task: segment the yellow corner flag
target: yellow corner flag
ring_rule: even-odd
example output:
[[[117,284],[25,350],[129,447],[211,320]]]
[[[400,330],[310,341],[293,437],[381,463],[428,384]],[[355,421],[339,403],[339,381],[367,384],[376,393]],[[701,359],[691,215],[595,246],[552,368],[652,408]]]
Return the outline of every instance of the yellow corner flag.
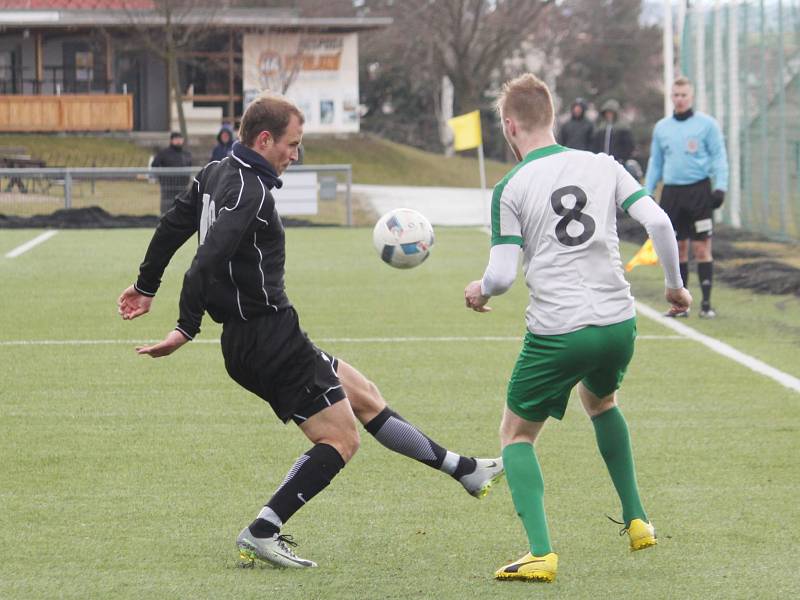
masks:
[[[630,261],[626,264],[625,268],[626,272],[631,271],[635,266],[642,265],[654,265],[658,263],[658,258],[653,247],[652,241],[649,237],[647,240]]]
[[[482,138],[480,118],[480,112],[476,110],[469,113],[452,118],[448,120],[448,124],[453,131],[454,135],[454,150],[458,151],[470,149],[482,146]]]

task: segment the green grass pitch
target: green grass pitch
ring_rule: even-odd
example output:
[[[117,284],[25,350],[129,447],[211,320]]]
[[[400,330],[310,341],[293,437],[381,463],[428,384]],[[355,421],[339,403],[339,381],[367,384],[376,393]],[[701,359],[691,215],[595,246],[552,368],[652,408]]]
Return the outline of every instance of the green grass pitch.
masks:
[[[134,354],[136,341],[160,339],[175,324],[179,284],[190,259],[193,241],[175,257],[150,315],[127,323],[116,315],[115,298],[133,279],[150,231],[64,231],[14,260],[2,256],[40,232],[5,230],[0,237],[0,598],[289,598],[293,599],[638,598],[785,598],[800,590],[796,547],[800,525],[800,395],[642,317],[637,352],[619,397],[631,428],[642,496],[660,537],[657,548],[633,554],[605,515],[619,516],[618,502],[594,443],[593,431],[574,397],[563,422],[549,422],[537,446],[546,482],[546,505],[560,570],[554,585],[494,582],[493,569],[526,552],[524,536],[504,481],[482,502],[471,498],[449,477],[389,452],[363,431],[361,450],[327,490],[296,515],[286,528],[300,544],[298,553],[321,563],[318,570],[240,569],[234,542],[238,531],[251,520],[308,444],[294,426],[277,423],[268,407],[227,378],[215,340],[220,328],[207,319],[198,342],[157,361]],[[510,293],[491,302],[494,312],[481,316],[463,308],[463,286],[483,273],[489,238],[479,230],[439,228],[432,258],[417,270],[397,271],[381,263],[372,248],[370,229],[289,229],[287,287],[309,335],[322,347],[353,363],[375,381],[393,408],[452,450],[483,456],[498,455],[497,429],[507,380],[520,343],[516,340],[441,340],[445,337],[521,337],[527,293],[520,278]],[[686,323],[797,377],[800,373],[800,304],[797,298],[760,296],[719,286],[714,290],[721,318],[705,323],[693,318]],[[637,298],[660,308],[660,270],[640,267],[631,273]],[[85,343],[20,344],[38,340]],[[385,342],[388,337],[426,340]]]

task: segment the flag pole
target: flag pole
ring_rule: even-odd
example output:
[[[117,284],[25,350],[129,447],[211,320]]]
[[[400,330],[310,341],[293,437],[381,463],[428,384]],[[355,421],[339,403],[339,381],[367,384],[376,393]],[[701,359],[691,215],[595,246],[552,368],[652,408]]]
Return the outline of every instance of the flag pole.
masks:
[[[488,226],[490,223],[488,201],[486,190],[486,178],[484,157],[483,144],[478,145],[478,153],[482,201],[483,217],[483,223]]]

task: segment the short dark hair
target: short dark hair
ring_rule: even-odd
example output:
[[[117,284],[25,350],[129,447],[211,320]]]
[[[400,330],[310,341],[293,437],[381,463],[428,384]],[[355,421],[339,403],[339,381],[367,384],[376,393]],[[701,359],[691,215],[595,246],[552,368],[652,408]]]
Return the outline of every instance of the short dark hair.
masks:
[[[174,131],[170,133],[170,141],[177,138],[183,138],[183,134],[182,133],[177,131]]]
[[[304,116],[301,110],[293,103],[283,96],[271,93],[266,93],[259,96],[248,105],[242,118],[239,130],[239,138],[244,145],[252,147],[258,135],[263,131],[269,131],[275,140],[279,140],[284,135],[293,114],[299,119],[300,124],[304,124]]]

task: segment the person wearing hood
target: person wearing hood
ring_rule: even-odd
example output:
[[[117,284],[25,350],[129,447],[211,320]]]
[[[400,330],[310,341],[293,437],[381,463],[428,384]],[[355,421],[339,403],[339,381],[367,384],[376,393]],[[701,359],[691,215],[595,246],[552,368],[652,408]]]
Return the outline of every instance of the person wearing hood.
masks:
[[[634,140],[630,128],[619,120],[620,110],[620,104],[617,100],[609,99],[601,106],[599,119],[593,135],[591,150],[596,153],[604,153],[610,155],[623,165],[632,158],[634,147]]]
[[[298,314],[285,291],[286,234],[271,190],[282,187],[280,176],[296,160],[302,140],[304,117],[299,108],[282,96],[262,95],[247,107],[240,126],[241,142],[234,143],[229,157],[207,164],[159,222],[141,264],[136,282],[124,290],[117,301],[120,316],[127,321],[148,313],[169,262],[184,243],[197,235],[199,246],[182,283],[177,324],[161,342],[139,346],[136,353],[157,358],[172,354],[197,336],[205,312],[222,325],[221,348],[228,374],[240,385],[265,400],[282,422],[293,421],[313,446],[289,469],[287,476],[250,525],[243,528],[236,541],[241,559],[294,568],[317,567],[315,562],[296,556],[291,537],[280,533],[286,521],[328,486],[357,450],[360,442],[356,419],[382,446],[449,475],[472,496],[482,497],[503,474],[503,459],[476,459],[447,450],[388,407],[377,387],[355,368],[316,347],[301,328]],[[258,449],[257,438],[240,443]],[[205,358],[196,358],[195,368],[204,368]]]
[[[560,145],[570,148],[580,150],[590,150],[592,142],[593,126],[591,122],[586,118],[587,102],[582,98],[576,98],[571,107],[571,112],[570,119],[563,124],[560,129],[557,140]]]
[[[192,157],[190,152],[184,149],[184,139],[182,134],[178,131],[170,133],[170,145],[156,154],[151,163],[151,167],[166,167],[170,168],[181,167],[188,167],[192,165]],[[176,196],[187,188],[191,177],[185,174],[164,174],[158,176],[160,187],[160,214],[164,214],[170,209]]]
[[[233,130],[229,124],[224,124],[216,136],[217,144],[212,150],[210,161],[220,161],[230,154],[232,148],[235,140],[235,135]]]

